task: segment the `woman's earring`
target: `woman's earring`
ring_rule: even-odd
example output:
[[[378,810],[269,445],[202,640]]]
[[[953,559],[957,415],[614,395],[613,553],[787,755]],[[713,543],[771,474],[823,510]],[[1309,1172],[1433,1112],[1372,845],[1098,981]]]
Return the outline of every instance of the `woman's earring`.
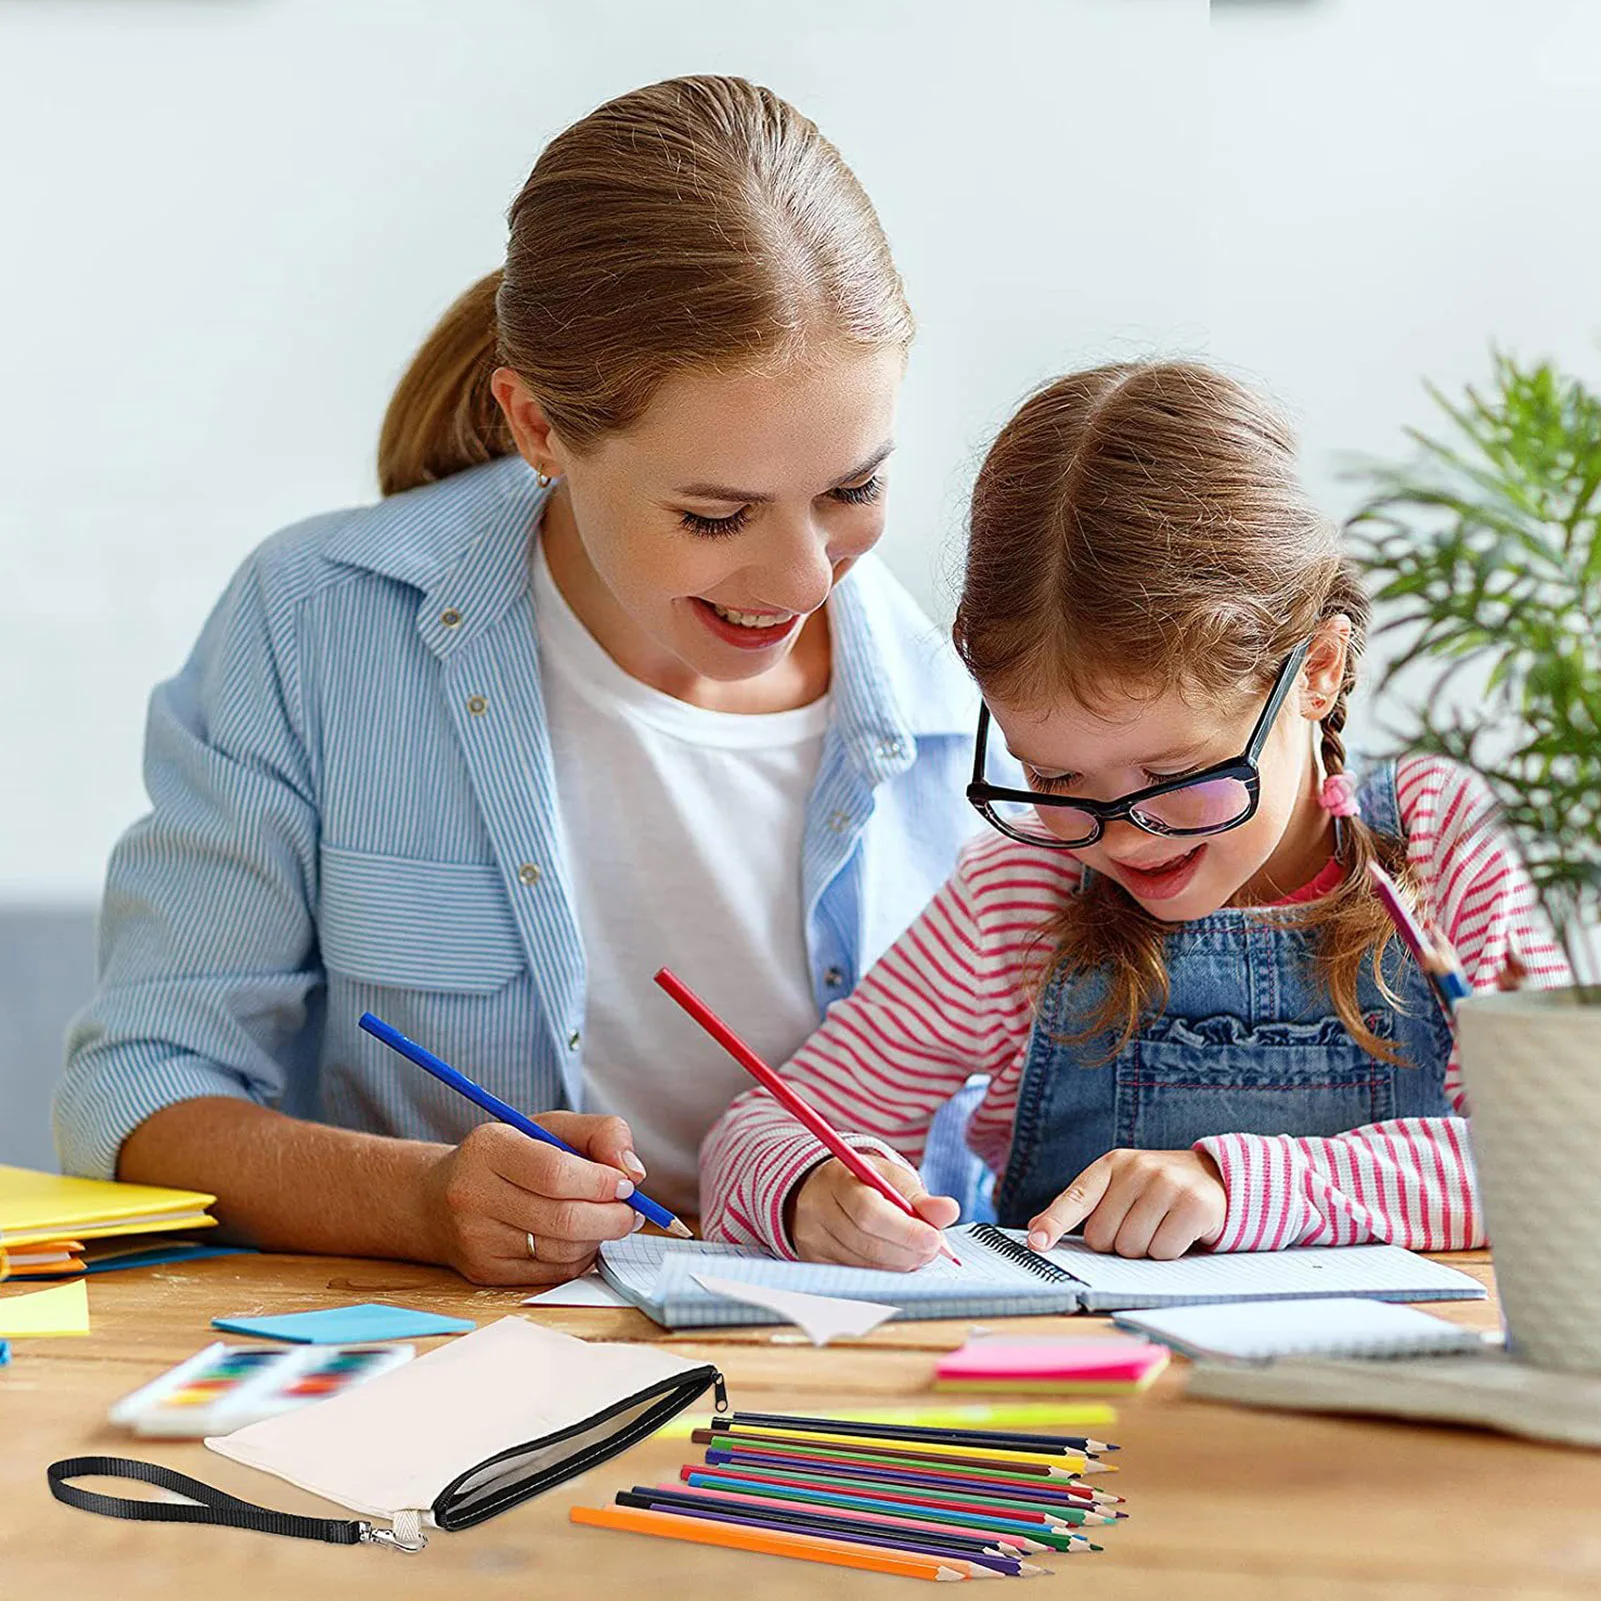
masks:
[[[552,476],[546,473],[542,470],[536,468],[536,479],[539,487],[543,488],[547,487],[554,481]]]

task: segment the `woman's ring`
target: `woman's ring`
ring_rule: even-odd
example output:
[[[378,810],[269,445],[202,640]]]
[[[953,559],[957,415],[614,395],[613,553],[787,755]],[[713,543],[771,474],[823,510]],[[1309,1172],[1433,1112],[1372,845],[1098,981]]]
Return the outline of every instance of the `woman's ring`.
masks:
[[[538,1259],[538,1254],[536,1242],[534,1235],[530,1232],[525,1232],[525,1238],[529,1257],[537,1261]]]

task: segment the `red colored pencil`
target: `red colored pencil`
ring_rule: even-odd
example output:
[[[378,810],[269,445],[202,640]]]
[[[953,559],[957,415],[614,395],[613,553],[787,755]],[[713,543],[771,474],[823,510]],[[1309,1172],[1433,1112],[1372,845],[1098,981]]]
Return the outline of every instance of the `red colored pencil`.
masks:
[[[655,973],[655,982],[669,995],[859,1180],[877,1191],[909,1217],[924,1222],[910,1202],[858,1152],[846,1143],[840,1134],[675,975],[665,967]],[[941,1253],[960,1266],[960,1259],[942,1242]]]

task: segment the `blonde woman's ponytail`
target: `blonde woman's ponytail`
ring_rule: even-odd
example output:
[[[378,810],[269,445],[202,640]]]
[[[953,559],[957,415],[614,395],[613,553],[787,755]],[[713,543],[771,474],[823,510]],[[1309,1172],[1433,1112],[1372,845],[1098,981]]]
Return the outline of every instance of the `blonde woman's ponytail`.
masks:
[[[504,274],[498,268],[473,285],[450,306],[407,368],[388,406],[380,436],[378,466],[380,490],[385,497],[429,483],[511,452],[514,447],[489,382],[499,362],[496,298]]]

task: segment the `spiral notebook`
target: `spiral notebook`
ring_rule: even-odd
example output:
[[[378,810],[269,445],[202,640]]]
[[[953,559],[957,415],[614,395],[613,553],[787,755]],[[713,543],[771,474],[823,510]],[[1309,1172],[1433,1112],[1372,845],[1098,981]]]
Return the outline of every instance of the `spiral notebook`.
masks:
[[[1118,1313],[1117,1325],[1142,1334],[1190,1357],[1262,1363],[1285,1357],[1379,1358],[1482,1350],[1486,1336],[1410,1307],[1368,1298],[1341,1297],[1308,1301],[1253,1301]]]
[[[949,1229],[944,1236],[959,1261],[938,1259],[912,1274],[780,1260],[754,1248],[636,1234],[600,1247],[600,1272],[619,1293],[659,1323],[672,1328],[778,1322],[779,1318],[705,1290],[695,1280],[696,1273],[789,1290],[894,1304],[901,1320],[1089,1312],[1229,1301],[1351,1296],[1392,1301],[1483,1298],[1484,1288],[1467,1275],[1395,1246],[1312,1247],[1252,1254],[1195,1253],[1174,1261],[1131,1260],[1095,1252],[1077,1240],[1065,1240],[1047,1254],[1028,1249],[1023,1233],[980,1223]]]

